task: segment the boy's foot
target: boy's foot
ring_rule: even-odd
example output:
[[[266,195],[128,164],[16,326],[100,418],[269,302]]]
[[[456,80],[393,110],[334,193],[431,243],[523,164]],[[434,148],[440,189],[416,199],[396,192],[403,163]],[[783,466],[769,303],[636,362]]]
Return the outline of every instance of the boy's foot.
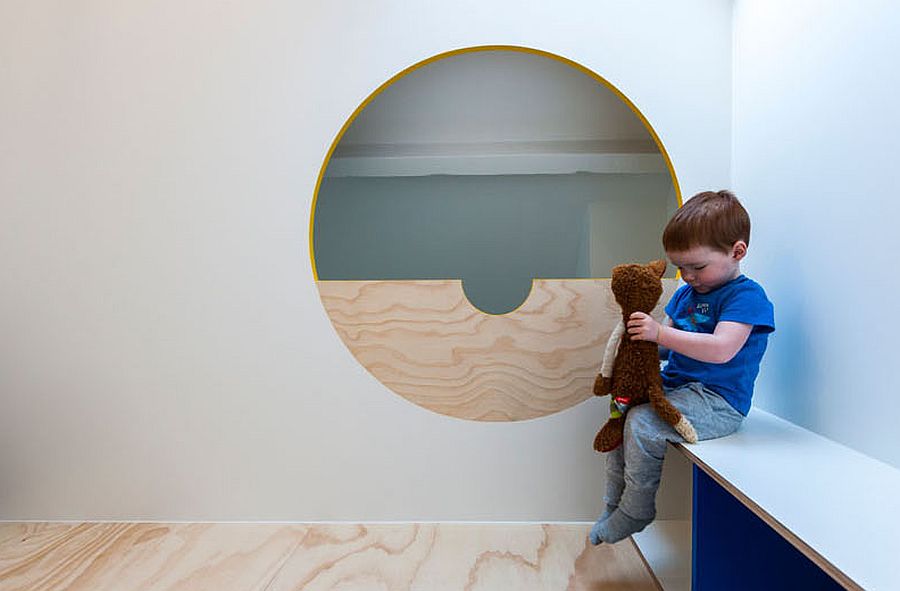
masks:
[[[598,535],[598,528],[600,524],[610,517],[611,514],[617,509],[617,505],[611,505],[607,504],[604,511],[593,526],[590,533],[590,539],[592,544],[597,545],[601,543],[601,541]]]
[[[607,519],[597,522],[593,527],[590,535],[592,544],[596,545],[602,542],[613,543],[623,540],[629,536],[642,530],[654,520],[652,519],[636,519],[629,516],[617,507]]]

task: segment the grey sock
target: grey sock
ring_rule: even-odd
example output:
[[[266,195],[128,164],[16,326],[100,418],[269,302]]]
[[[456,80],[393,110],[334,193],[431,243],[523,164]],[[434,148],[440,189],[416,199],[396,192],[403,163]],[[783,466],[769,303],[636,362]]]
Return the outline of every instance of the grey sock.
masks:
[[[597,532],[600,524],[610,517],[615,511],[617,509],[617,505],[606,504],[605,509],[593,526],[590,533],[590,537],[592,544],[597,545],[602,542],[601,541],[598,536]]]
[[[652,519],[636,519],[631,517],[617,507],[607,519],[596,522],[591,531],[591,542],[596,545],[602,542],[610,543],[614,543],[624,539],[633,534],[642,530],[654,520]]]
[[[606,504],[604,511],[598,519],[598,521],[603,521],[609,517],[618,507],[617,505]]]

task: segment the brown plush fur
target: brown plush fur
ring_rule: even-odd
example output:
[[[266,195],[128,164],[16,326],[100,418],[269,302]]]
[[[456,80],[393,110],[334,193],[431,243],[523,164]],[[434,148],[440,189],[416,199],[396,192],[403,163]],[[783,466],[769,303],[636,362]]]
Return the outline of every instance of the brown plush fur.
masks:
[[[653,341],[631,340],[627,332],[623,335],[616,354],[611,377],[598,376],[594,385],[594,394],[600,396],[608,394],[631,397],[631,407],[650,401],[659,416],[667,423],[671,425],[689,441],[696,440],[693,428],[665,396],[659,369],[658,345]],[[647,265],[629,264],[616,266],[612,273],[611,289],[622,310],[623,320],[626,324],[632,312],[652,313],[662,293],[661,278],[665,271],[666,261],[658,260]],[[622,443],[626,414],[618,418],[610,418],[595,437],[594,449],[600,452],[612,451]]]

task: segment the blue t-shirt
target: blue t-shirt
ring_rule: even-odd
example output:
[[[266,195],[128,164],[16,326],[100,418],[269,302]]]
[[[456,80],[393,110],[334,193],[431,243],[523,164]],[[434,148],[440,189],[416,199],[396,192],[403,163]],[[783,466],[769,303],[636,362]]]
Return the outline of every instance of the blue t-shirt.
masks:
[[[681,286],[673,295],[665,309],[675,328],[690,332],[713,333],[717,322],[730,321],[753,325],[752,331],[743,347],[729,362],[721,364],[698,361],[670,350],[667,364],[662,373],[663,383],[669,387],[676,387],[691,382],[699,382],[723,397],[745,417],[749,412],[754,384],[767,343],[769,333],[774,332],[774,315],[773,306],[760,285],[743,274],[706,294],[697,293],[690,285]]]

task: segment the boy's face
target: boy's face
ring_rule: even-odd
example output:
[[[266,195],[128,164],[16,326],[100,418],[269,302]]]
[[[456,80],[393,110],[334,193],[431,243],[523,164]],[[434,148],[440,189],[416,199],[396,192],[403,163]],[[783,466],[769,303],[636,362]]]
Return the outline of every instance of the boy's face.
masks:
[[[706,246],[696,246],[684,251],[667,251],[667,257],[679,270],[684,281],[690,285],[699,293],[707,293],[740,275],[739,261],[746,255],[747,245],[742,241],[738,241],[732,247],[730,251],[726,253]]]

